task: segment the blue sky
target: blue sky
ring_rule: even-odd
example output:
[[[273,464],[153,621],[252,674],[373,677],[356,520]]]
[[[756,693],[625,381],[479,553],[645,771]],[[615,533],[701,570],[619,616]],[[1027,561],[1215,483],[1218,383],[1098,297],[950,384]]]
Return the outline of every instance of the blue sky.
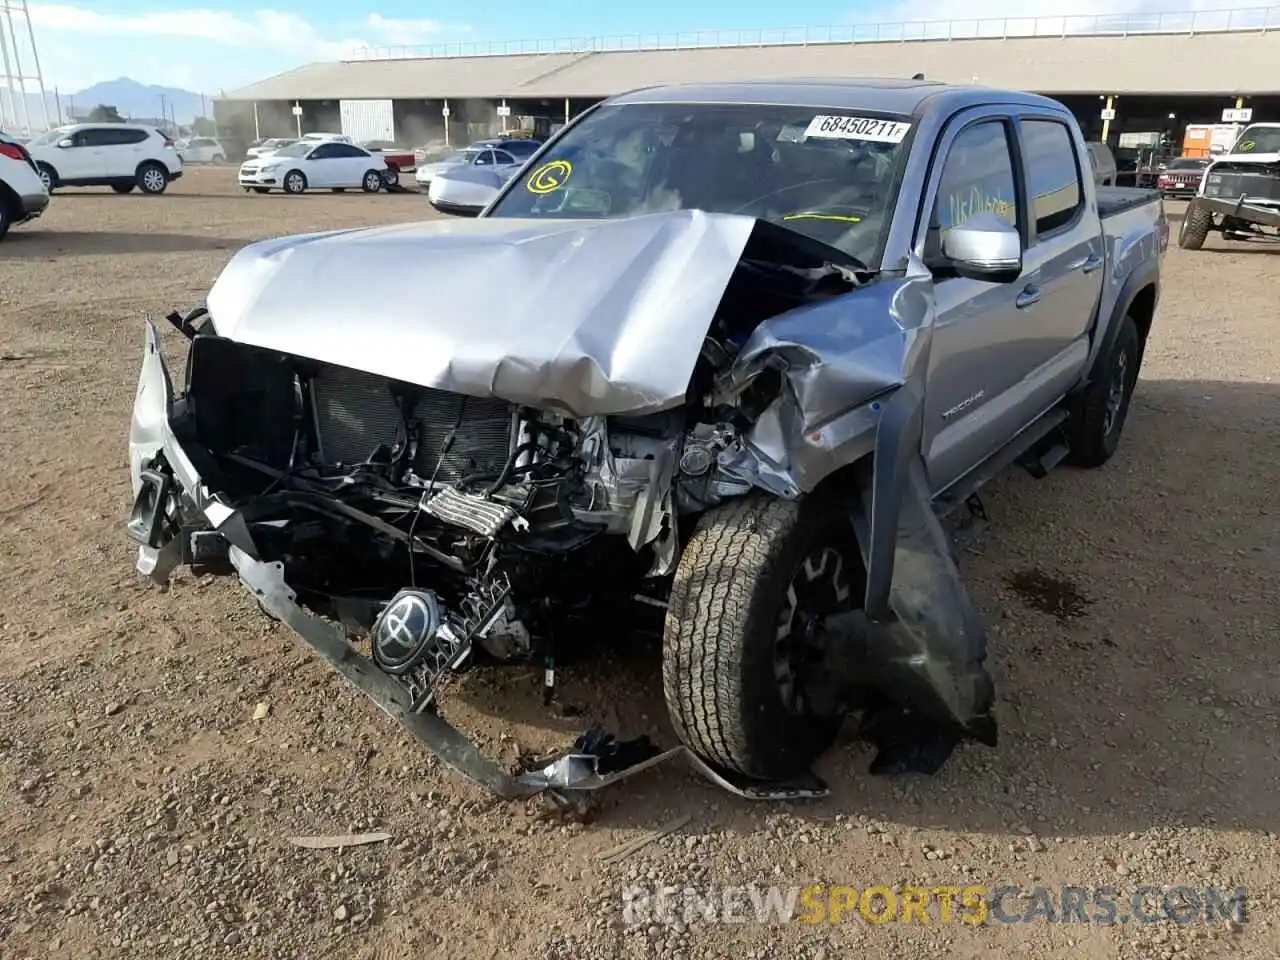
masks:
[[[1014,0],[878,0],[813,0],[799,5],[756,0],[651,0],[639,5],[606,0],[535,0],[531,2],[404,0],[225,0],[205,5],[187,0],[72,0],[66,3],[30,3],[46,86],[72,92],[96,81],[128,76],[143,82],[176,86],[211,94],[315,60],[347,58],[356,47],[681,31],[724,28],[778,27],[974,17],[976,10],[984,17],[1105,13],[1251,5],[1247,0]]]

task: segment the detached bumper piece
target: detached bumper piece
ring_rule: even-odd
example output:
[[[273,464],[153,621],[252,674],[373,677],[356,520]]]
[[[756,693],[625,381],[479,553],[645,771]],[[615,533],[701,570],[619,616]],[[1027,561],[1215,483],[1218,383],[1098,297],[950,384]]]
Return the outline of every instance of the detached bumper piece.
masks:
[[[344,677],[436,753],[446,765],[506,800],[545,794],[555,805],[581,812],[588,807],[590,793],[678,757],[716,784],[746,799],[773,800],[823,797],[828,793],[827,784],[811,775],[793,782],[761,784],[712,767],[681,745],[661,752],[646,737],[622,742],[599,730],[589,730],[568,751],[537,761],[519,773],[509,773],[481,754],[476,745],[437,712],[432,691],[411,689],[347,643],[343,628],[305,612],[284,580],[281,564],[259,562],[232,545],[228,557],[245,586],[250,589],[267,613],[287,625]],[[396,647],[396,638],[409,639],[433,616],[429,607],[417,608],[418,593],[404,591],[385,609],[375,646],[375,658],[392,669],[410,670],[417,666],[438,677],[465,658],[470,647],[446,649],[448,643],[433,646],[433,662],[396,660],[412,644]]]

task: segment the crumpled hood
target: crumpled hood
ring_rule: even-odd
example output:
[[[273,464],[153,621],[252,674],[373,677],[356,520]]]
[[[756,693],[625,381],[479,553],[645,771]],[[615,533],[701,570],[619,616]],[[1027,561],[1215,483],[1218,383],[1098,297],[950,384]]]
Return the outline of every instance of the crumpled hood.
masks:
[[[578,416],[656,411],[681,404],[715,310],[754,227],[754,218],[689,210],[610,220],[459,219],[289,237],[253,243],[233,257],[208,294],[207,305],[219,335],[243,343],[352,368],[417,385],[564,411]]]
[[[1280,153],[1236,153],[1234,154],[1219,154],[1212,157],[1210,167],[1219,163],[1228,162],[1242,164],[1252,164],[1263,165],[1280,163]]]

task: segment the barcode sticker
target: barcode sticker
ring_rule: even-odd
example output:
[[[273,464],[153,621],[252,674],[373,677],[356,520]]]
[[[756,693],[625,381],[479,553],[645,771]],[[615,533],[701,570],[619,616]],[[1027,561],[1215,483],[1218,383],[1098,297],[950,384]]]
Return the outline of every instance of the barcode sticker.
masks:
[[[911,128],[911,123],[872,118],[849,116],[819,115],[814,117],[806,129],[805,138],[855,140],[897,144],[901,143]]]

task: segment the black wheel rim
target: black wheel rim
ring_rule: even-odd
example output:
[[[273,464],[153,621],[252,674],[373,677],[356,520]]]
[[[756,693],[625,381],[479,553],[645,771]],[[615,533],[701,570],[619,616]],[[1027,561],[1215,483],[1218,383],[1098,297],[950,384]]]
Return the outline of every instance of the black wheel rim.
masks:
[[[1104,435],[1109,436],[1113,433],[1122,418],[1129,387],[1129,356],[1127,351],[1121,349],[1118,353],[1109,385],[1104,414],[1103,427]]]
[[[814,548],[798,566],[787,588],[776,626],[773,663],[779,697],[788,713],[801,716],[808,712],[803,683],[811,666],[821,661],[820,630],[824,619],[831,614],[849,608],[852,597],[849,562],[834,544],[826,543]]]

